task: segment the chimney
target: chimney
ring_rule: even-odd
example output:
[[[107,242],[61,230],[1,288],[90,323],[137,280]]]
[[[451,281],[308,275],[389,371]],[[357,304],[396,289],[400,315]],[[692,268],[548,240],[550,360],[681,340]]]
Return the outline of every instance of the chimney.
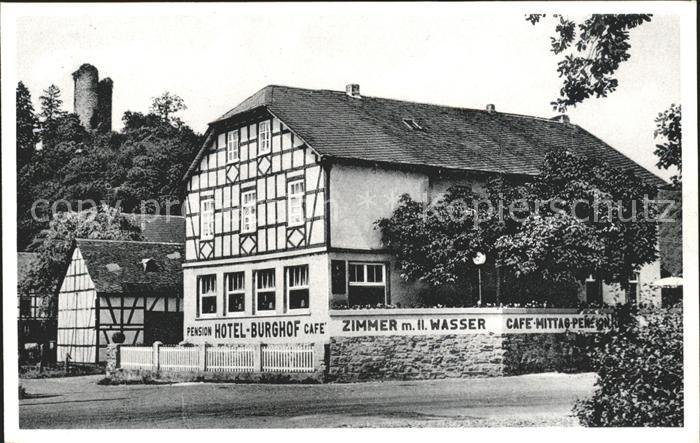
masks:
[[[562,123],[568,124],[570,121],[570,119],[568,115],[564,114],[560,114],[551,118],[550,120]]]
[[[358,84],[347,84],[346,87],[346,94],[351,97],[356,98],[361,98],[360,91],[360,85]]]
[[[496,109],[494,104],[487,104],[486,107],[486,111],[491,114],[492,113],[496,112]]]

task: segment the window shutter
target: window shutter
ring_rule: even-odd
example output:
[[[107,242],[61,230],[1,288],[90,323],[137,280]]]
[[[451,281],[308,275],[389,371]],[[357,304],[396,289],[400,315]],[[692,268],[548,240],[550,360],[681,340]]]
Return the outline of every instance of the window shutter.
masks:
[[[384,279],[386,299],[386,304],[389,305],[391,304],[391,295],[390,274],[391,262],[386,262],[384,265],[385,272]]]
[[[201,277],[197,277],[196,301],[196,317],[200,317],[200,298],[201,284],[201,280],[200,282]]]
[[[331,278],[332,294],[336,294],[341,295],[346,294],[347,285],[346,280],[346,262],[343,260],[331,260]]]

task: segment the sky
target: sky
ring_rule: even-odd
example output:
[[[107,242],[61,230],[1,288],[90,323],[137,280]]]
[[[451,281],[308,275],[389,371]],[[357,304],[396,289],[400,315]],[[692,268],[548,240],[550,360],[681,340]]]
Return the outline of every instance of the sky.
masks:
[[[123,111],[147,111],[152,98],[167,90],[181,96],[189,108],[180,115],[195,131],[203,132],[209,123],[264,86],[274,84],[319,89],[344,90],[347,83],[359,83],[363,95],[480,109],[492,102],[498,111],[546,117],[556,115],[549,103],[557,97],[561,82],[555,70],[559,57],[549,52],[554,23],[550,18],[533,27],[520,11],[492,13],[463,4],[348,5],[317,4],[301,6],[278,4],[209,4],[182,14],[172,5],[148,9],[122,5],[119,15],[97,5],[63,9],[62,13],[17,18],[17,76],[30,90],[38,108],[39,93],[53,82],[62,90],[66,110],[72,111],[73,82],[71,75],[83,62],[97,66],[101,78],[109,77],[114,81],[113,104],[114,129],[120,129]],[[578,124],[665,179],[674,172],[657,170],[653,136],[655,115],[681,100],[679,17],[657,13],[651,22],[631,31],[631,60],[621,65],[617,75],[620,87],[606,98],[589,100],[568,111],[572,123]]]

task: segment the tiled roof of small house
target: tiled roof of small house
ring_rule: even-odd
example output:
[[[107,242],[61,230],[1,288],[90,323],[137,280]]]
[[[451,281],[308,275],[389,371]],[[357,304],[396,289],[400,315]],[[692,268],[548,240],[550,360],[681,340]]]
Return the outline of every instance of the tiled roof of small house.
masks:
[[[184,216],[164,215],[140,214],[122,214],[128,217],[134,225],[140,227],[145,242],[158,242],[181,243],[185,243],[185,220]]]
[[[183,244],[150,242],[76,239],[76,246],[80,251],[84,260],[85,264],[98,292],[116,294],[130,294],[155,293],[176,296],[181,296],[183,283],[181,266],[184,254]],[[143,260],[152,260],[145,264]]]
[[[631,168],[651,183],[661,186],[663,180],[579,126],[544,118],[420,103],[364,96],[357,98],[338,91],[305,89],[268,85],[210,124],[209,137],[186,176],[196,168],[215,128],[225,121],[263,107],[282,121],[320,155],[333,159],[347,159],[396,164],[419,165],[441,168],[530,175],[537,174],[545,153],[552,148],[563,148],[575,153],[603,159],[610,165],[626,169]],[[421,129],[411,129],[403,120],[413,120]]]
[[[24,279],[28,273],[31,268],[36,265],[39,259],[39,254],[35,253],[27,252],[18,252],[17,265],[18,276],[17,283],[20,284]]]

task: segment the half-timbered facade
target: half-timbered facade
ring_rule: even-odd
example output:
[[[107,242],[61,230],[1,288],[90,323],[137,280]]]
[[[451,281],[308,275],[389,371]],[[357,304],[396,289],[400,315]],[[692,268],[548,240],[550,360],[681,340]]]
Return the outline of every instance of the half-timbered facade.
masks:
[[[426,286],[403,281],[393,258],[384,248],[374,222],[391,214],[401,194],[410,194],[415,201],[432,202],[454,184],[469,186],[477,193],[494,173],[523,177],[535,175],[547,150],[560,146],[575,153],[600,156],[616,167],[631,168],[655,184],[661,180],[586,131],[565,121],[501,113],[430,105],[361,96],[357,85],[349,85],[346,92],[267,86],[209,125],[205,142],[184,178],[187,190],[185,259],[183,265],[186,340],[199,341],[236,337],[242,340],[283,340],[289,337],[275,327],[300,321],[305,325],[319,324],[328,318],[331,305],[418,304]],[[484,286],[496,292],[497,284],[487,279]],[[652,279],[655,273],[653,265],[644,277]],[[305,337],[319,332],[296,332]]]
[[[237,122],[222,126],[221,131],[212,139],[187,185],[186,216],[186,240],[187,262],[226,259],[325,246],[324,202],[325,178],[319,157],[306,144],[278,119],[270,116],[260,116],[242,124]]]
[[[124,334],[126,344],[151,344],[155,341],[174,344],[182,340],[182,284],[181,269],[183,250],[182,244],[78,239],[59,292],[58,303],[57,359],[64,360],[67,354],[74,363],[99,363],[105,360],[104,352],[116,331]]]

